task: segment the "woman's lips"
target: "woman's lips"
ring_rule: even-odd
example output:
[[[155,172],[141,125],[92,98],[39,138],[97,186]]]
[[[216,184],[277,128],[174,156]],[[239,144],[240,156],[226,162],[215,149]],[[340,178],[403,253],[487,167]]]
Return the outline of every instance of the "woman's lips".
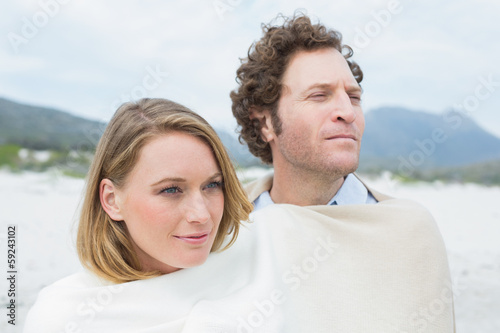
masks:
[[[197,234],[186,235],[180,236],[173,236],[176,238],[182,241],[190,244],[199,245],[204,243],[208,240],[209,233],[199,233]]]

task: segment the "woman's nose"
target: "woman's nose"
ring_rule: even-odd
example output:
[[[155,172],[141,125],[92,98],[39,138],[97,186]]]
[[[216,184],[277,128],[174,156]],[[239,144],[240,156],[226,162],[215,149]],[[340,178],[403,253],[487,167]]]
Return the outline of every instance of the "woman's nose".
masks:
[[[195,223],[205,223],[209,220],[210,216],[209,210],[206,201],[201,193],[197,193],[188,199],[189,201],[186,206],[186,218],[188,222]]]

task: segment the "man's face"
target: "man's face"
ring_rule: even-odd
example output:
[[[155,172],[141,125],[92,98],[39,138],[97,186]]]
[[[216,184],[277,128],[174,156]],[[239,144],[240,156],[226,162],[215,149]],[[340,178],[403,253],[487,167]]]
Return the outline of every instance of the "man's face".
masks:
[[[278,114],[282,124],[282,131],[279,135],[275,134],[271,124],[270,133],[264,135],[271,146],[273,153],[273,163],[275,168],[285,168],[296,171],[313,173],[318,176],[342,176],[355,171],[358,165],[361,140],[364,129],[364,117],[361,106],[361,90],[343,56],[336,49],[330,48],[309,52],[303,51],[293,56],[287,68],[283,78],[283,90],[278,106]]]

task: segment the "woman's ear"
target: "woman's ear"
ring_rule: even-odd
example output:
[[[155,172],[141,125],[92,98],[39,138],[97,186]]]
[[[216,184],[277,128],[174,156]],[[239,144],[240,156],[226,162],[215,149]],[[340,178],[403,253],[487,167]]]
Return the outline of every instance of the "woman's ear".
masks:
[[[117,194],[116,188],[112,181],[108,179],[101,180],[99,190],[101,206],[111,219],[117,221],[124,221],[121,211]]]

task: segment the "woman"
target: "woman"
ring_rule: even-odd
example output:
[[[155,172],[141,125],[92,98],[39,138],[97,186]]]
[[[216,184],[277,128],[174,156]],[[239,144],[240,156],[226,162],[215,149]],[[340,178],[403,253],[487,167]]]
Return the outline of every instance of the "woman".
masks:
[[[233,244],[238,234],[240,221],[247,220],[252,208],[238,180],[228,155],[214,130],[203,118],[185,107],[165,99],[143,99],[135,103],[128,103],[121,106],[112,118],[99,143],[88,176],[88,182],[80,218],[77,240],[77,249],[80,260],[89,271],[68,277],[43,290],[28,317],[24,332],[76,332],[120,330],[119,325],[112,324],[113,329],[104,328],[116,319],[111,318],[123,303],[112,307],[113,300],[117,302],[137,301],[129,296],[139,291],[145,304],[149,301],[138,280],[147,281],[144,288],[151,286],[152,298],[156,297],[154,288],[162,286],[152,278],[203,264],[211,251],[224,250]],[[136,331],[141,328],[140,322],[137,327],[127,324],[126,328]],[[52,308],[55,301],[57,309]],[[133,281],[137,283],[122,284]]]

